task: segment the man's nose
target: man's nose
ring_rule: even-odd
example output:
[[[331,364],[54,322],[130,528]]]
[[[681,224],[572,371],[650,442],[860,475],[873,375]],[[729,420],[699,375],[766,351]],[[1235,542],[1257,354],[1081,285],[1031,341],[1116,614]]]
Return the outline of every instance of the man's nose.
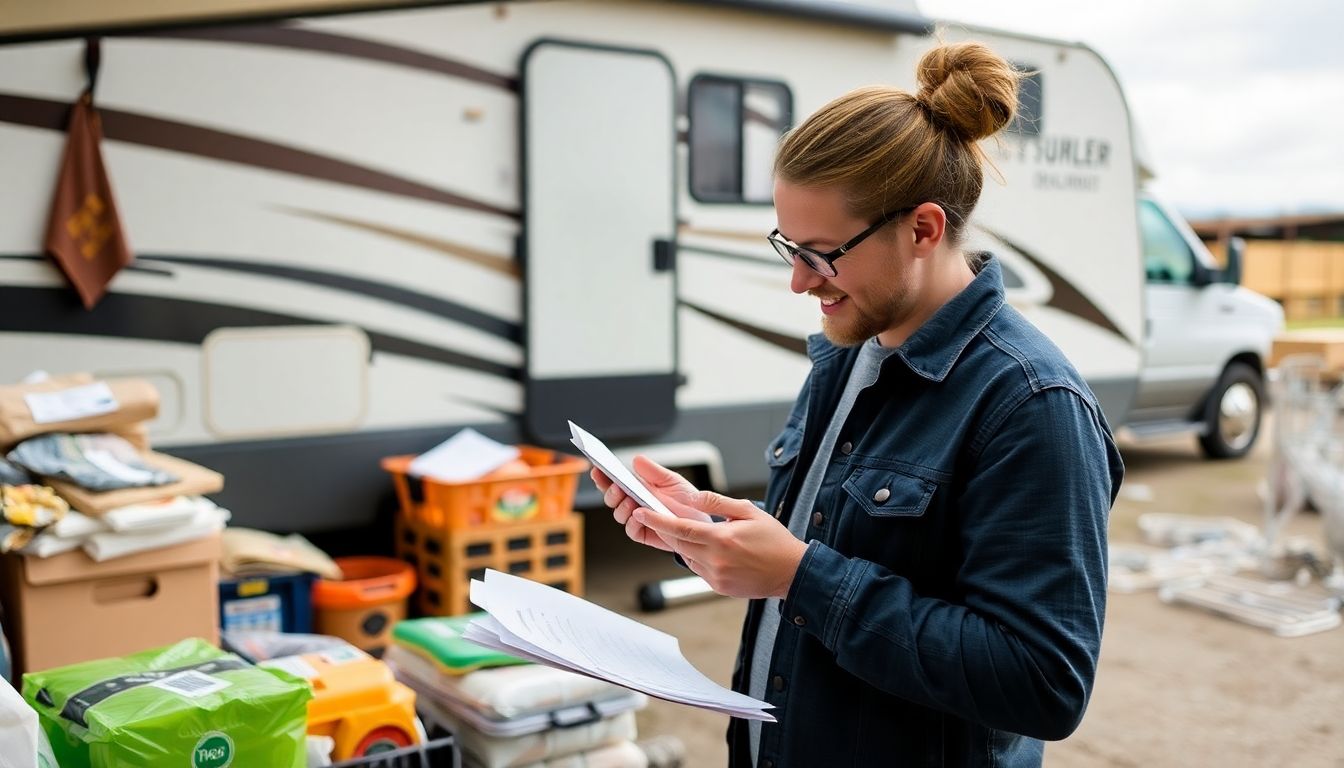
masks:
[[[793,263],[791,281],[791,290],[797,294],[802,294],[823,284],[826,279],[806,264],[802,258],[796,258]]]

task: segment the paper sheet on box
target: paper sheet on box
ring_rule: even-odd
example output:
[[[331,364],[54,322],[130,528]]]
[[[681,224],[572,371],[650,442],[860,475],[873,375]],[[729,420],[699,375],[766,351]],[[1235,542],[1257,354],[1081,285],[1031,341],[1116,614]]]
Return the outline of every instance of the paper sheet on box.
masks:
[[[499,443],[467,427],[412,461],[409,470],[412,475],[450,483],[474,480],[497,469],[520,455],[519,448]]]
[[[641,482],[600,440],[570,421],[571,441],[581,453],[589,459],[623,490],[644,507],[668,516],[673,516],[672,512],[650,491]]]
[[[766,710],[773,706],[723,687],[702,674],[680,653],[678,639],[557,589],[494,570],[487,570],[485,580],[471,582],[471,601],[491,614],[472,622],[462,636],[469,641],[517,655],[536,662],[602,679],[663,699],[749,719],[775,721]]]

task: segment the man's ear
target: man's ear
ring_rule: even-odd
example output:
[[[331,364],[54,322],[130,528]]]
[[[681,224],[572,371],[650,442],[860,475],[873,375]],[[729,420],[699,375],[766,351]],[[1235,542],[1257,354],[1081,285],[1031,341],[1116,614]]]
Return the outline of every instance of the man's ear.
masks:
[[[945,236],[947,219],[946,214],[941,206],[933,202],[926,202],[916,207],[910,214],[914,240],[914,253],[917,258],[924,258],[932,255]]]

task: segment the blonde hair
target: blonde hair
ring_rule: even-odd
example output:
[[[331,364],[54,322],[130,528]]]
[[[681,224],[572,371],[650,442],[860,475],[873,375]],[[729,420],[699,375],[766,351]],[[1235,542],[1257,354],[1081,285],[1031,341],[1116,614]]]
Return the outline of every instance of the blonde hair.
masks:
[[[890,86],[868,86],[851,91],[822,107],[782,139],[775,161],[775,175],[788,182],[811,187],[838,187],[845,190],[851,214],[872,221],[927,201],[939,203],[948,215],[947,236],[952,245],[960,244],[963,227],[979,199],[983,183],[982,153],[976,143],[1006,127],[1015,117],[1021,73],[982,43],[939,44],[923,56],[916,70],[920,89],[915,95]]]

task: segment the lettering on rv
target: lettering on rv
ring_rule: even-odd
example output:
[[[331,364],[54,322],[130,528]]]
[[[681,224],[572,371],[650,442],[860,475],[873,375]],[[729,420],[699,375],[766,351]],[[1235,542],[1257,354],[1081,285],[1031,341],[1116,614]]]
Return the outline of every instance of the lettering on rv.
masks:
[[[88,194],[83,201],[81,207],[65,221],[65,227],[69,235],[78,245],[82,256],[87,260],[93,260],[102,249],[114,232],[113,224],[106,214],[106,206],[97,194]]]
[[[1109,140],[1096,137],[1041,135],[1002,143],[995,154],[997,159],[1005,162],[1032,166],[1031,181],[1034,188],[1048,190],[1095,192],[1100,188],[1101,171],[1110,167],[1111,148]]]

